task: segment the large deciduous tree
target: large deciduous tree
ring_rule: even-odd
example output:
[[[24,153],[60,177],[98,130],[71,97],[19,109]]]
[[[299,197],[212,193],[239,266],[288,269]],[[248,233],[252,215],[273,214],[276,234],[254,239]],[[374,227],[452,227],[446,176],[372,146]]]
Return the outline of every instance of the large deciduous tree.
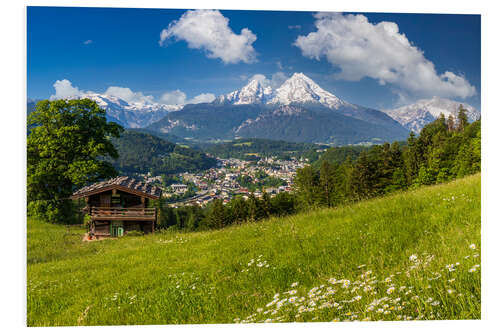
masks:
[[[27,197],[29,213],[39,216],[50,222],[61,223],[69,223],[73,217],[72,210],[72,204],[69,198],[75,188],[98,180],[117,175],[116,171],[109,162],[103,160],[104,157],[118,158],[118,154],[110,139],[114,137],[118,137],[123,129],[120,125],[112,122],[107,122],[105,110],[99,108],[96,102],[89,99],[79,100],[58,100],[50,101],[46,100],[38,102],[35,110],[28,117],[28,126],[31,130],[27,140]]]

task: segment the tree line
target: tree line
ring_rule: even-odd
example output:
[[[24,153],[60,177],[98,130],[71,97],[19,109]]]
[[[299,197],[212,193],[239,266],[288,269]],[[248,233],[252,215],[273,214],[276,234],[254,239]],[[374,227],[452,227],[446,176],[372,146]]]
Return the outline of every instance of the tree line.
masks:
[[[320,159],[319,163],[298,170],[295,180],[295,191],[300,208],[305,209],[312,207],[321,206],[333,207],[344,203],[353,202],[415,187],[440,183],[481,171],[481,129],[480,120],[468,124],[466,112],[461,106],[457,120],[451,115],[446,119],[442,114],[438,119],[424,127],[418,137],[411,132],[404,146],[397,142],[374,146],[367,150],[361,151],[356,159],[351,159],[349,155],[344,162],[330,162],[325,159]]]
[[[233,224],[240,224],[246,222],[254,222],[274,216],[285,216],[297,212],[297,206],[296,197],[292,194],[285,192],[280,193],[272,197],[265,191],[261,198],[257,198],[252,192],[246,200],[240,195],[226,204],[220,199],[216,199],[206,207],[194,206],[187,206],[175,208],[168,207],[162,199],[153,202],[152,206],[158,208],[158,215],[157,228],[161,229],[168,228],[191,231],[223,228]]]

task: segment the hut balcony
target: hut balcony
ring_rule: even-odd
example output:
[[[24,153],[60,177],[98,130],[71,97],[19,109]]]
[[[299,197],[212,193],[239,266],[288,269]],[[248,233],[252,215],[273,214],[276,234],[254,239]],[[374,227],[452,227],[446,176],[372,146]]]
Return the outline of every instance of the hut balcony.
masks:
[[[104,221],[116,220],[125,221],[156,221],[156,208],[132,208],[110,207],[90,207],[90,215],[92,220],[95,221],[103,220]]]

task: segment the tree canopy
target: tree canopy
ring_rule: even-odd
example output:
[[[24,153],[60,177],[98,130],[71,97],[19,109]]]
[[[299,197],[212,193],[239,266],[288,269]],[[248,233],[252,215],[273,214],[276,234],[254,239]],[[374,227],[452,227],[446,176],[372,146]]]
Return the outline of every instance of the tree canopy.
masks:
[[[109,161],[104,161],[104,157],[117,158],[118,154],[111,141],[111,137],[118,137],[123,129],[120,125],[106,120],[106,112],[90,99],[79,100],[44,100],[37,103],[36,108],[28,117],[28,126],[31,130],[27,140],[27,197],[29,213],[38,215],[51,222],[63,222],[67,223],[73,218],[72,209],[72,204],[69,198],[75,188],[86,184],[117,175],[116,171]]]

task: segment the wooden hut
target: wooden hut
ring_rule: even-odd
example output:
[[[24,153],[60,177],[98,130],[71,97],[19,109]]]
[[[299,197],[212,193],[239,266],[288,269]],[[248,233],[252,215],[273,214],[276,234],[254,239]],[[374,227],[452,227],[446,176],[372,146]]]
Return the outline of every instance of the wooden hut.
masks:
[[[91,218],[89,234],[92,238],[111,237],[118,237],[123,235],[130,231],[135,230],[147,233],[154,232],[157,216],[156,208],[147,208],[149,200],[158,200],[161,196],[161,189],[156,186],[142,182],[130,177],[125,176],[121,176],[84,187],[73,193],[72,199],[77,199],[84,198],[87,205],[85,209],[89,214]]]

